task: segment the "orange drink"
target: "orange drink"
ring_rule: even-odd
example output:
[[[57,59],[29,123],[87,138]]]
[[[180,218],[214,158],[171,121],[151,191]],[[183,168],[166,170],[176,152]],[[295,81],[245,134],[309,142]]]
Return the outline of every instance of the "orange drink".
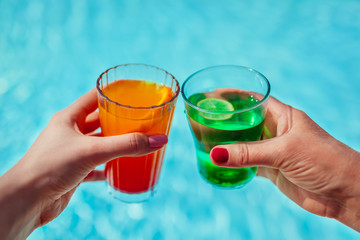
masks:
[[[102,134],[105,136],[111,136],[134,132],[140,132],[150,134],[164,134],[168,135],[170,128],[176,100],[179,93],[179,87],[178,83],[174,77],[165,71],[158,68],[146,65],[136,64],[129,64],[127,65],[120,65],[104,72],[99,78],[97,83],[99,106],[99,112]],[[112,160],[105,165],[105,172],[110,191],[115,197],[127,202],[136,202],[146,200],[151,196],[158,181],[165,151],[165,146],[156,152],[144,156],[136,157],[123,157]]]

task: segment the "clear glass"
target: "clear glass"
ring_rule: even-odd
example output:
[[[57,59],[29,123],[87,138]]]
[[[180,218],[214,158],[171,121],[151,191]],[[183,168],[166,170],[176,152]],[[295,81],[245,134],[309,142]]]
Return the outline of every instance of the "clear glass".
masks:
[[[196,150],[197,164],[200,175],[208,182],[213,185],[218,187],[231,189],[236,188],[241,188],[251,181],[256,174],[257,167],[233,168],[218,167],[211,162],[209,154],[212,148],[217,145],[228,144],[245,141],[255,141],[261,138],[268,99],[270,92],[270,83],[262,74],[250,68],[241,66],[227,65],[222,65],[204,69],[197,72],[188,77],[182,86],[181,92],[185,103],[186,111]],[[221,112],[218,106],[222,107]]]
[[[99,112],[101,128],[103,136],[110,136],[124,134],[134,132],[140,132],[148,134],[169,134],[171,124],[177,98],[180,92],[180,88],[178,83],[174,76],[164,70],[153,66],[141,64],[127,64],[114,67],[107,70],[101,74],[97,81]],[[140,202],[150,198],[154,192],[158,181],[165,152],[165,146],[159,150],[153,153],[144,156],[136,157],[121,157],[108,162],[105,167],[105,172],[109,188],[109,192],[116,198],[126,202]],[[105,94],[103,90],[109,91],[117,83],[122,80],[140,80],[142,84],[155,83],[161,86],[165,86],[171,89],[171,99],[163,104],[148,107],[123,105],[114,101]],[[123,87],[131,88],[125,84]],[[142,98],[140,92],[138,98]],[[147,101],[145,99],[140,101]]]

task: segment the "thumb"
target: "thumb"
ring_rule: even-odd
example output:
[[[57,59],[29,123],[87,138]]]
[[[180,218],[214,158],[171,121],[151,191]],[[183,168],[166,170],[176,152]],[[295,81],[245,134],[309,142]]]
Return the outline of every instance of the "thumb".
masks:
[[[281,154],[281,148],[278,146],[281,146],[279,138],[274,138],[272,139],[264,140],[260,141],[236,143],[227,145],[219,145],[213,148],[210,153],[211,159],[214,164],[218,166],[240,168],[238,167],[261,166],[265,166],[270,167],[279,168],[279,162]]]
[[[110,160],[120,157],[131,156],[140,156],[145,155],[158,150],[166,144],[168,140],[166,135],[160,134],[152,135],[148,135],[141,133],[130,133],[121,135],[106,137],[94,137],[93,140],[92,149],[89,157],[93,159],[96,166],[105,163]]]

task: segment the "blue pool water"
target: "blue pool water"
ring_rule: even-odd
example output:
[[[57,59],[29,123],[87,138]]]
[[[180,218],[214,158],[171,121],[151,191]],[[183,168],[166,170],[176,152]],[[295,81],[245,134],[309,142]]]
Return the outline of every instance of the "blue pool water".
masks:
[[[181,84],[192,73],[204,67],[221,64],[235,64],[253,67],[267,76],[272,85],[272,95],[287,103],[303,110],[332,135],[355,149],[360,151],[360,101],[358,95],[360,91],[360,0],[302,0],[274,1],[256,0],[252,1],[180,0],[158,1],[124,0],[118,1],[52,0],[12,1],[0,0],[0,174],[4,173],[21,158],[54,113],[67,106],[94,86],[98,75],[107,68],[124,63],[146,63],[164,68],[176,76]],[[213,188],[202,180],[197,172],[194,146],[185,118],[183,101],[179,98],[157,194],[148,203],[127,205],[111,198],[103,182],[82,184],[75,194],[66,210],[54,221],[34,232],[28,239],[271,239],[328,239],[360,239],[359,234],[336,221],[316,216],[306,212],[292,202],[267,180],[257,178],[242,190],[226,191]]]

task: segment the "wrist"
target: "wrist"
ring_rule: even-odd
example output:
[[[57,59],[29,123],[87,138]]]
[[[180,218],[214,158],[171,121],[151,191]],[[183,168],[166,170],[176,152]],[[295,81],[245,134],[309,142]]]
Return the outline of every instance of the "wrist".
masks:
[[[342,208],[343,210],[336,219],[337,220],[342,223],[355,230],[359,232],[360,232],[360,208],[359,206],[360,198],[353,198],[355,199],[348,200]]]
[[[348,170],[345,175],[346,180],[346,184],[343,186],[348,186],[348,190],[346,191],[347,195],[343,197],[340,203],[342,210],[336,219],[340,222],[346,225],[359,232],[360,232],[360,184],[358,184],[360,181],[360,176],[357,171],[360,166],[360,153],[350,148],[350,152],[348,156],[349,161],[348,162]]]
[[[38,223],[40,212],[40,205],[37,200],[37,196],[32,187],[34,181],[30,181],[30,177],[29,173],[22,172],[23,169],[16,165],[0,178],[0,193],[1,191],[0,200],[0,239],[26,239],[31,232],[35,229]]]

